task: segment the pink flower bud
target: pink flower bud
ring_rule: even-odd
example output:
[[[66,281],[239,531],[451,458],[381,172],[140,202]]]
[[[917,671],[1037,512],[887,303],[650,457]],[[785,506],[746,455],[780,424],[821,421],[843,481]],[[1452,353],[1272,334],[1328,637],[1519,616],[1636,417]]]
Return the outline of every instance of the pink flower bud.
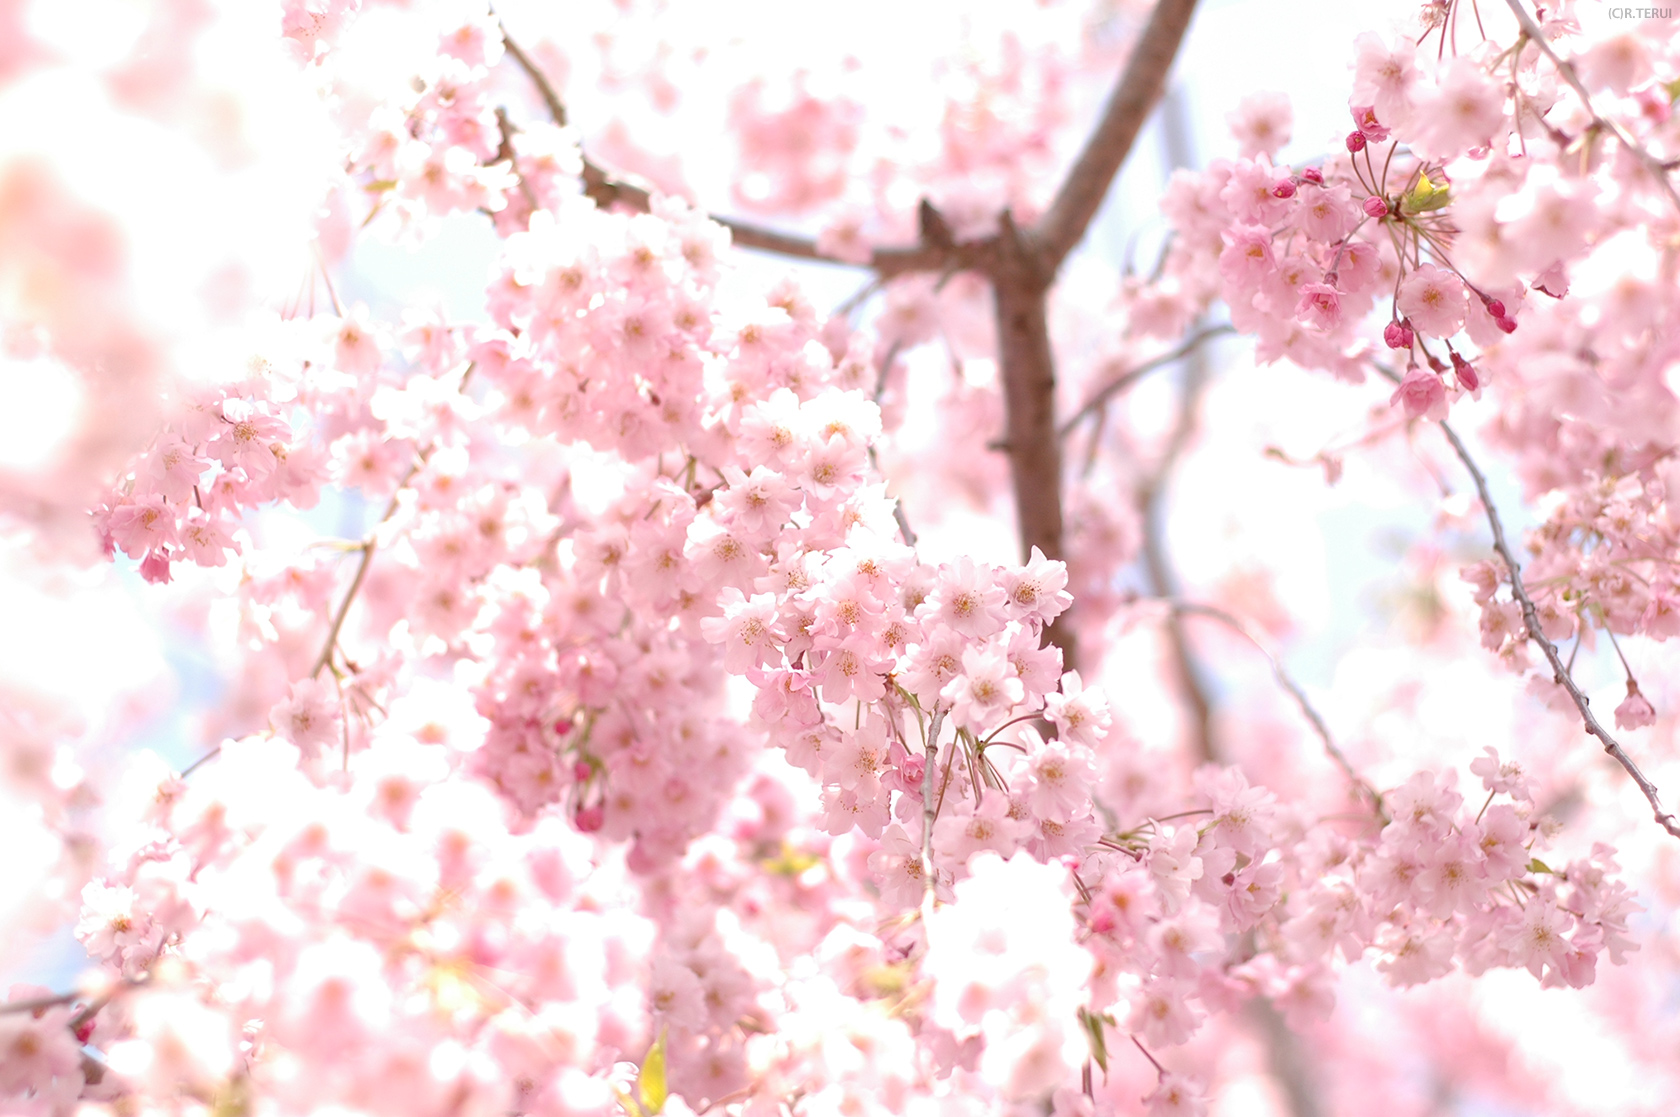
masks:
[[[1273,196],[1280,199],[1286,199],[1294,196],[1296,189],[1295,185],[1291,182],[1286,180],[1275,185],[1272,191]]]
[[[1472,364],[1454,351],[1451,355],[1455,375],[1459,383],[1465,390],[1474,391],[1479,387],[1480,383],[1479,377]]]
[[[1410,349],[1414,342],[1415,335],[1412,329],[1402,322],[1391,322],[1384,329],[1384,340],[1389,348],[1399,350]]]
[[[598,804],[581,808],[575,813],[575,826],[581,833],[592,833],[600,830],[604,824],[604,807]]]
[[[1507,334],[1513,333],[1517,327],[1517,323],[1515,319],[1507,316],[1502,316],[1495,319],[1496,326],[1503,332]]]
[[[1487,301],[1485,305],[1489,315],[1496,319],[1502,318],[1506,317],[1506,308],[1502,300],[1495,298]]]
[[[1359,131],[1355,131],[1348,134],[1346,138],[1346,147],[1350,153],[1356,153],[1364,149],[1367,143],[1365,135]]]
[[[581,760],[577,760],[573,766],[573,772],[574,780],[581,783],[587,781],[592,773],[592,769],[588,762]]]
[[[553,726],[554,732],[558,735],[563,737],[570,733],[574,723],[568,718],[563,717],[556,720]]]
[[[1323,181],[1323,176],[1320,170],[1312,167],[1304,168],[1300,176],[1302,180],[1315,185],[1322,185]]]
[[[1382,198],[1375,196],[1369,196],[1363,203],[1364,212],[1372,218],[1382,218],[1388,215],[1389,209],[1388,205]]]

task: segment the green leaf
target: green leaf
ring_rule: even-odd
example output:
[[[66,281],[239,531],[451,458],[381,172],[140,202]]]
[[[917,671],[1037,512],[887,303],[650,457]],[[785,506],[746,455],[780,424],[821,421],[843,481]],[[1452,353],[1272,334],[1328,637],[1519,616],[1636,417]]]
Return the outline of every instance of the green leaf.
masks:
[[[659,1114],[668,1096],[666,1080],[666,1052],[667,1032],[662,1028],[659,1037],[646,1054],[638,1076],[637,1089],[642,1105],[649,1114]]]
[[[1418,184],[1408,194],[1401,199],[1401,211],[1407,215],[1415,215],[1440,209],[1450,203],[1450,185],[1444,182],[1438,185],[1431,182],[1427,175],[1420,172]]]
[[[1555,872],[1548,866],[1537,858],[1531,858],[1526,868],[1528,872],[1534,873],[1551,874]]]
[[[1086,1031],[1093,1060],[1106,1076],[1108,1055],[1104,1030],[1104,1025],[1107,1018],[1106,1014],[1096,1015],[1081,1007],[1078,1011],[1079,1019]]]

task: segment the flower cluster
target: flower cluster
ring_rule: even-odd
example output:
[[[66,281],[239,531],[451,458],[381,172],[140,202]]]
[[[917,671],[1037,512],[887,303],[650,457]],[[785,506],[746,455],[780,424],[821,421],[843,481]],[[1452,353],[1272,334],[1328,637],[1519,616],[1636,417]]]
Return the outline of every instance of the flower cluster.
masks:
[[[1557,828],[1521,765],[1490,748],[1469,766],[1486,798],[1412,757],[1381,794],[1360,777],[1296,687],[1351,793],[1296,786],[1267,759],[1175,765],[1141,740],[1148,686],[1123,667],[1063,650],[1108,631],[1139,526],[1106,497],[1070,500],[1068,564],[1035,547],[1017,564],[918,545],[900,496],[918,464],[983,507],[1005,467],[977,449],[1001,423],[984,283],[965,275],[893,283],[877,320],[822,315],[793,277],[765,283],[740,265],[726,228],[675,196],[615,209],[565,126],[518,119],[497,76],[530,67],[483,4],[288,0],[275,30],[337,124],[339,166],[317,226],[324,274],[363,225],[423,240],[443,215],[482,213],[503,244],[476,323],[419,305],[393,321],[359,306],[259,324],[241,378],[189,391],[114,482],[95,526],[150,581],[202,585],[230,684],[206,728],[222,744],[183,772],[147,752],[131,758],[98,836],[83,829],[93,790],[66,745],[76,728],[20,701],[4,703],[2,790],[24,789],[95,972],[71,995],[19,987],[0,1008],[0,1106],[30,1114],[352,1112],[378,1117],[1005,1114],[1017,1117],[1206,1113],[1204,1078],[1230,1075],[1209,1053],[1254,1014],[1308,1036],[1335,1010],[1342,973],[1365,961],[1399,989],[1500,967],[1527,970],[1541,987],[1584,987],[1636,949],[1615,849],[1554,856]],[[1398,353],[1397,425],[1498,384],[1499,426],[1533,493],[1558,492],[1533,540],[1528,583],[1547,637],[1679,633],[1671,470],[1666,182],[1628,165],[1672,160],[1674,50],[1609,39],[1560,61],[1528,40],[1439,55],[1368,35],[1357,43],[1346,150],[1312,166],[1275,163],[1293,127],[1281,97],[1252,97],[1231,118],[1243,155],[1174,177],[1164,206],[1176,233],[1157,276],[1121,284],[1120,301],[1140,336],[1175,335],[1217,298],[1261,355],[1353,379]],[[857,86],[830,97],[804,76],[742,87],[731,106],[751,166],[733,182],[735,197],[770,211],[836,206],[814,251],[856,255],[864,223],[906,223],[905,182],[920,190],[923,245],[985,234],[1005,204],[1030,218],[1080,19],[1051,3],[998,62],[954,61],[937,102],[947,155],[851,194],[857,166],[893,148]],[[936,432],[971,439],[974,454],[936,445],[889,460],[915,406],[902,349],[942,343],[956,372]],[[1517,661],[1530,638],[1500,566],[1468,571],[1486,649]],[[308,507],[329,485],[352,531],[287,550],[269,506]],[[399,27],[424,55],[399,81],[363,74],[358,53]],[[1657,713],[1630,677],[1618,724],[1649,725]],[[1649,271],[1593,284],[1620,250]],[[1034,113],[997,108],[1028,89]],[[213,586],[185,568],[229,566]]]

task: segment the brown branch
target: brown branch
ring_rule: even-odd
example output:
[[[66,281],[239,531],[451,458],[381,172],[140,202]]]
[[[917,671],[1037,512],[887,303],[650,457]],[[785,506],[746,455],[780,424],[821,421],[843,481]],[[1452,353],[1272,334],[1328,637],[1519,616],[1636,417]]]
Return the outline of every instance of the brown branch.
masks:
[[[1042,270],[1039,259],[1006,210],[1000,221],[997,262],[992,272],[1000,367],[1006,413],[1004,448],[1009,456],[1023,562],[1036,547],[1049,559],[1062,560],[1065,556],[1061,491],[1061,450],[1054,417],[1054,364],[1048,333],[1046,292],[1051,277]],[[1062,649],[1064,670],[1077,670],[1077,647],[1066,613],[1047,629],[1047,638]]]
[[[561,128],[568,124],[567,112],[556,91],[541,70],[507,33],[506,29],[497,15],[498,26],[501,32],[504,47],[536,87],[554,123]]]
[[[813,239],[766,228],[735,218],[710,215],[710,219],[728,229],[735,245],[775,253],[793,258],[851,267],[867,266],[877,271],[883,279],[910,272],[974,267],[989,255],[989,243],[982,241],[951,245],[927,244],[908,247],[874,249],[867,265],[843,259],[821,251]],[[612,172],[584,154],[582,176],[585,194],[604,209],[617,205],[642,213],[650,211],[653,189]],[[568,118],[564,104],[544,73],[501,26],[503,41],[510,56],[530,79],[556,125],[565,126]]]
[[[1038,227],[1036,238],[1048,269],[1053,272],[1085,234],[1151,110],[1161,97],[1167,75],[1195,9],[1195,0],[1158,0],[1094,131]]]
[[[1576,683],[1554,644],[1544,634],[1535,606],[1522,581],[1519,565],[1507,542],[1501,519],[1494,504],[1485,478],[1466,447],[1450,426],[1444,420],[1439,425],[1461,461],[1471,475],[1492,531],[1495,549],[1506,568],[1514,597],[1520,606],[1528,638],[1538,645],[1554,673],[1554,681],[1566,690],[1583,719],[1585,732],[1600,741],[1604,749],[1631,777],[1645,797],[1659,826],[1672,836],[1680,837],[1680,822],[1662,807],[1658,790],[1623,748],[1597,720],[1590,708],[1588,698]]]

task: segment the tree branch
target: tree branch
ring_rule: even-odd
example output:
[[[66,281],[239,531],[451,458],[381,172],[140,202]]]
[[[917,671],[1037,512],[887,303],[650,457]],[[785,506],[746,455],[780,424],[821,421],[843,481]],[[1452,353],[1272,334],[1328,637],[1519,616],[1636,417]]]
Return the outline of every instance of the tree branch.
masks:
[[[937,740],[945,712],[936,705],[932,713],[924,744],[924,768],[922,786],[922,828],[920,857],[924,883],[924,908],[931,904],[936,894],[936,871],[933,856],[933,834],[937,812],[933,791],[938,752]]]
[[[1505,0],[1515,16],[1524,36],[1535,43],[1538,49],[1551,60],[1559,74],[1579,97],[1596,127],[1611,133],[1657,181],[1676,208],[1680,210],[1680,195],[1669,176],[1669,166],[1654,156],[1634,140],[1620,125],[1600,115],[1593,106],[1591,96],[1578,76],[1572,63],[1561,58],[1546,39],[1542,30],[1519,0]]]
[[[1028,243],[1006,210],[1000,222],[997,265],[992,271],[1000,369],[1006,413],[1005,448],[1009,456],[1023,562],[1035,547],[1051,560],[1065,559],[1061,487],[1061,449],[1054,418],[1054,364],[1048,333],[1046,294],[1049,279]],[[1077,647],[1065,614],[1047,629],[1047,638],[1062,649],[1064,670],[1077,670]]]
[[[1384,823],[1390,821],[1381,794],[1360,775],[1333,739],[1326,724],[1303,690],[1287,672],[1278,653],[1243,620],[1224,610],[1211,605],[1168,598],[1166,603],[1174,614],[1202,616],[1217,621],[1241,635],[1267,659],[1276,681],[1292,698],[1321,741],[1326,753],[1358,791],[1368,798]]]
[[[762,227],[739,219],[709,214],[710,219],[728,229],[736,246],[776,253],[787,257],[848,267],[870,267],[884,279],[911,272],[979,267],[990,255],[990,242],[974,241],[949,245],[928,243],[914,246],[874,249],[867,265],[822,252],[813,239]],[[584,193],[604,209],[617,205],[642,213],[650,211],[653,189],[612,172],[586,155],[582,156]],[[568,118],[564,104],[544,73],[507,32],[500,24],[506,50],[531,81],[556,125],[565,126]]]
[[[1199,349],[1191,351],[1174,428],[1159,463],[1136,492],[1142,528],[1142,557],[1152,596],[1165,599],[1175,598],[1180,590],[1165,546],[1164,497],[1170,473],[1188,443],[1193,430],[1197,406],[1206,376]],[[1167,618],[1167,632],[1181,693],[1190,715],[1192,739],[1200,763],[1223,761],[1213,724],[1211,700],[1181,618],[1175,612]]]
[[[1234,326],[1227,323],[1201,329],[1172,350],[1153,358],[1121,374],[1095,393],[1072,415],[1058,427],[1058,436],[1064,438],[1086,418],[1097,414],[1114,397],[1127,389],[1147,374],[1186,356],[1204,342],[1212,338],[1236,333]]]
[[[1036,238],[1049,270],[1054,272],[1073,247],[1081,240],[1149,114],[1161,96],[1168,73],[1193,14],[1196,0],[1158,0],[1094,131],[1038,227]]]
[[[1662,807],[1658,790],[1623,748],[1596,719],[1590,708],[1587,697],[1576,683],[1554,644],[1545,636],[1534,604],[1522,581],[1519,565],[1507,542],[1501,519],[1494,504],[1485,478],[1464,444],[1450,426],[1444,421],[1438,424],[1457,455],[1472,477],[1494,537],[1494,548],[1505,566],[1510,580],[1513,596],[1520,605],[1528,637],[1539,646],[1554,673],[1554,681],[1565,688],[1583,719],[1585,732],[1600,741],[1604,749],[1632,778],[1651,807],[1656,823],[1671,835],[1680,838],[1680,822]]]

